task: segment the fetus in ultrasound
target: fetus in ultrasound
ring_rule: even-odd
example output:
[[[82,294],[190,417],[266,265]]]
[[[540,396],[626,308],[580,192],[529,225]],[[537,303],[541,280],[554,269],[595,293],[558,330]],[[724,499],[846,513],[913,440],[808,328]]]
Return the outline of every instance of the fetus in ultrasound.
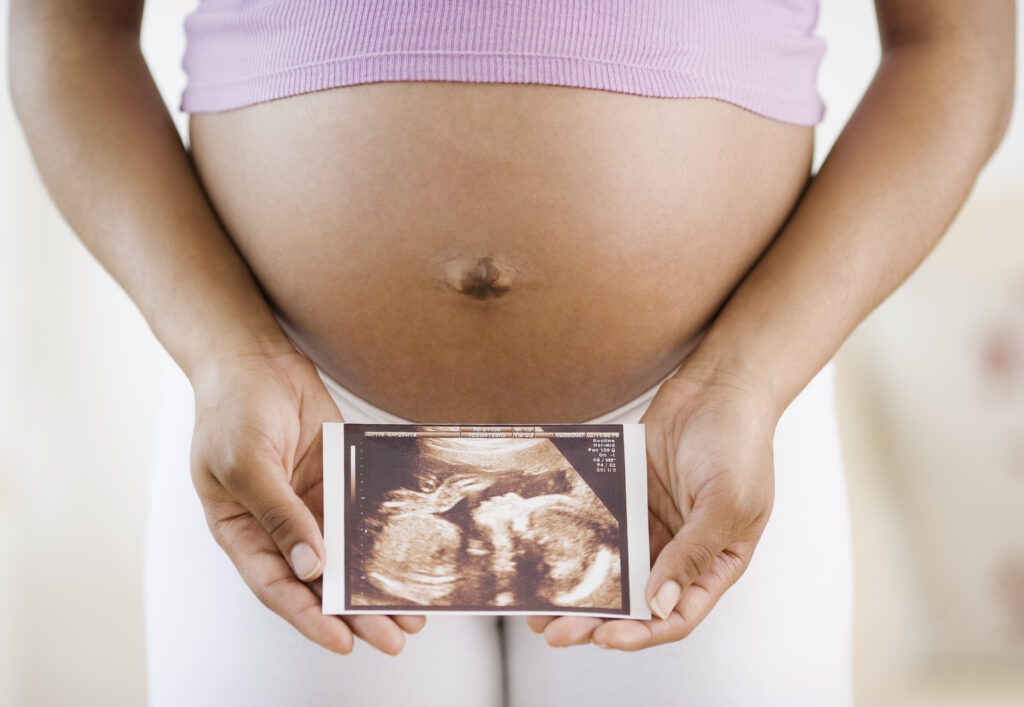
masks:
[[[619,522],[550,439],[497,439],[422,437],[410,442],[416,446],[407,472],[388,474],[394,483],[382,491],[360,520],[358,533],[363,563],[352,587],[352,604],[366,606],[418,605],[464,609],[555,610],[562,607],[622,609],[622,594]]]

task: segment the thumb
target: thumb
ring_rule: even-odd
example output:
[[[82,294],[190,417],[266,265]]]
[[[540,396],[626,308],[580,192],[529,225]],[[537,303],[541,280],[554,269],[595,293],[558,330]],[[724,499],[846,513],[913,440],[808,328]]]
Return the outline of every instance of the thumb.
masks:
[[[647,586],[646,598],[652,612],[661,619],[666,619],[676,606],[683,591],[707,570],[715,559],[728,545],[729,539],[718,531],[706,512],[698,506],[685,521],[671,541],[664,546],[652,567]]]
[[[322,534],[312,513],[285,478],[284,470],[263,458],[252,456],[227,473],[220,479],[228,492],[252,514],[273,541],[298,579],[307,582],[315,580],[322,573],[324,553]]]

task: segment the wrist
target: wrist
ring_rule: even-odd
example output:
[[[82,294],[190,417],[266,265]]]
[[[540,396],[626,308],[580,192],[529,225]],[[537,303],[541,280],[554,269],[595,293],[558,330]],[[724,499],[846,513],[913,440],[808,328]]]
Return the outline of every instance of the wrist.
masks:
[[[724,345],[712,338],[710,332],[691,353],[673,376],[709,390],[728,390],[745,396],[763,411],[764,415],[774,420],[780,417],[787,404],[773,382],[771,371],[759,366],[743,353],[744,348],[734,345]]]
[[[236,366],[240,360],[272,359],[288,355],[298,355],[297,350],[279,326],[275,323],[258,326],[244,326],[239,323],[229,329],[203,333],[199,332],[189,338],[187,350],[181,353],[179,364],[195,389],[201,381],[218,377],[225,366]]]

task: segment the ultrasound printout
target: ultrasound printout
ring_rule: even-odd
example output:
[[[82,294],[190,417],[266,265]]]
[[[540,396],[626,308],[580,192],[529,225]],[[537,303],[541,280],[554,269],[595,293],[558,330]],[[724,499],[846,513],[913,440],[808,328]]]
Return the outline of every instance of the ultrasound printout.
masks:
[[[569,614],[614,617],[651,618],[643,594],[649,571],[644,426],[639,424],[451,425],[324,423],[324,497],[326,561],[323,584],[323,611],[330,614],[486,613],[491,614]]]

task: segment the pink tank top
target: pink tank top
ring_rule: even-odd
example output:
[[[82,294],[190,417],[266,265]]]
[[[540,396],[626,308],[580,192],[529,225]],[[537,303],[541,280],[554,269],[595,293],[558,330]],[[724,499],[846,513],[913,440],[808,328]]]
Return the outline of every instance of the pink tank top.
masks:
[[[813,34],[817,18],[817,0],[201,0],[199,7],[186,18],[187,47],[183,64],[189,80],[180,105],[188,113],[221,111],[312,91],[370,82],[422,80],[544,84],[579,87],[664,98],[706,97],[723,100],[776,120],[804,125],[817,124],[824,111],[814,83],[825,42]]]

